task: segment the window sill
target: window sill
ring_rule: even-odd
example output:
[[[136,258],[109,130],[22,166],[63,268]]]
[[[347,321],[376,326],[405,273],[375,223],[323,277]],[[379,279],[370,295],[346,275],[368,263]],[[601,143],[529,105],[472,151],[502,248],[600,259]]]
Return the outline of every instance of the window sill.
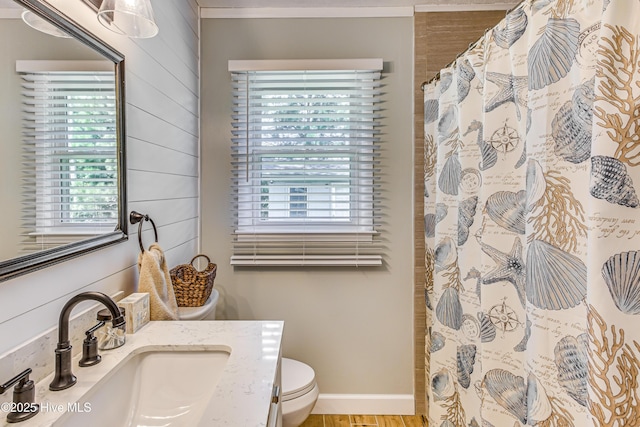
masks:
[[[382,266],[382,257],[379,255],[359,255],[337,256],[301,255],[297,256],[293,255],[236,255],[231,257],[230,265],[241,266],[249,266],[264,267],[268,266],[275,267],[317,266],[350,266],[354,267],[375,266]]]
[[[62,245],[77,242],[85,239],[114,232],[113,227],[110,228],[100,228],[76,230],[70,229],[58,229],[60,230],[52,229],[28,233],[29,236],[33,237],[38,244],[51,244]]]
[[[330,241],[357,241],[368,242],[372,241],[373,237],[378,234],[375,230],[339,232],[326,230],[303,230],[288,228],[257,229],[249,231],[235,230],[235,234],[237,241],[258,241],[278,239],[278,240],[307,241],[327,242]]]

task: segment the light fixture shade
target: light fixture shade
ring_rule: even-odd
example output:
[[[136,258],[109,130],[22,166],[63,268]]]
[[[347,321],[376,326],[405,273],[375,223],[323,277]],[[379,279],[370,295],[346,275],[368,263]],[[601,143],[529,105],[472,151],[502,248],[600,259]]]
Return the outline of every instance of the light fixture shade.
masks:
[[[98,19],[103,26],[119,34],[126,35],[133,38],[147,38],[154,37],[158,32],[158,27],[155,22],[151,5],[149,0],[103,0],[97,15]]]
[[[29,10],[24,10],[21,16],[23,21],[28,25],[33,28],[41,32],[57,37],[66,38],[72,37],[65,32],[36,14]]]

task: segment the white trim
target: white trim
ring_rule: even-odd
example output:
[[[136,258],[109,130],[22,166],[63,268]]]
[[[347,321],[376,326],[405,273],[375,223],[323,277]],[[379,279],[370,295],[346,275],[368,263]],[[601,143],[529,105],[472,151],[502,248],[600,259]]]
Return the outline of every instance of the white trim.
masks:
[[[382,70],[383,66],[383,62],[382,58],[367,58],[363,59],[323,59],[319,60],[313,59],[289,60],[228,60],[228,71],[232,72],[253,71],[283,71],[316,70]]]
[[[289,231],[296,226],[266,226],[258,228],[254,231],[242,231],[236,230],[235,233],[239,242],[266,242],[284,239],[288,241],[293,240],[311,242],[356,242],[371,243],[373,240],[373,236],[379,234],[374,230],[370,230],[359,232],[341,232],[334,227],[324,227],[308,231]]]
[[[320,394],[319,396],[314,408],[311,414],[349,414],[378,415],[382,414],[389,415],[415,415],[415,407],[414,396],[410,394]]]
[[[354,266],[358,267],[371,266],[382,266],[382,255],[329,255],[325,256],[321,255],[231,255],[230,265],[243,266],[273,266],[277,267],[292,266]]]
[[[414,13],[414,9],[411,5],[404,7],[285,7],[245,8],[201,8],[200,14],[201,18],[216,18],[220,19],[237,18],[364,18],[387,17],[412,17]]]
[[[45,72],[64,72],[66,71],[81,72],[85,71],[92,72],[106,71],[113,72],[114,68],[114,65],[112,61],[94,60],[16,60],[16,72],[30,73]]]
[[[474,11],[497,11],[504,10],[506,11],[511,9],[521,2],[515,1],[510,3],[488,4],[445,4],[423,5],[415,5],[415,13],[424,12],[451,12]]]

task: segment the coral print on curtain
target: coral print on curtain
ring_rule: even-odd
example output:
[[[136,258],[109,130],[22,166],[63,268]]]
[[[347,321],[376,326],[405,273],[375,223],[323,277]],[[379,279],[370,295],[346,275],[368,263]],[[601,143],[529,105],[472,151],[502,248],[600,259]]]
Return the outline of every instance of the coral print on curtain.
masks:
[[[439,80],[425,87],[425,197],[427,341],[428,402],[431,427],[523,427],[640,426],[640,200],[640,0],[526,0],[449,67],[441,71]]]

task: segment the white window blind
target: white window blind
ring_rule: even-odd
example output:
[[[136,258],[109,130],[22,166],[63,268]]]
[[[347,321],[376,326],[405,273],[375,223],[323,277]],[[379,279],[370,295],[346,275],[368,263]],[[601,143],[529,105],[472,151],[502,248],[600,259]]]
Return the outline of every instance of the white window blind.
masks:
[[[25,247],[35,246],[39,249],[56,246],[114,230],[118,219],[117,192],[117,160],[115,86],[113,71],[44,71],[34,67],[30,70],[19,70],[22,80],[24,162],[23,166],[24,194],[23,225],[25,229]]]
[[[232,264],[264,266],[333,265],[380,265],[382,260],[378,229],[381,209],[378,165],[382,60],[313,61],[302,63],[295,61],[230,61],[234,99],[232,126],[234,210],[235,214]]]

